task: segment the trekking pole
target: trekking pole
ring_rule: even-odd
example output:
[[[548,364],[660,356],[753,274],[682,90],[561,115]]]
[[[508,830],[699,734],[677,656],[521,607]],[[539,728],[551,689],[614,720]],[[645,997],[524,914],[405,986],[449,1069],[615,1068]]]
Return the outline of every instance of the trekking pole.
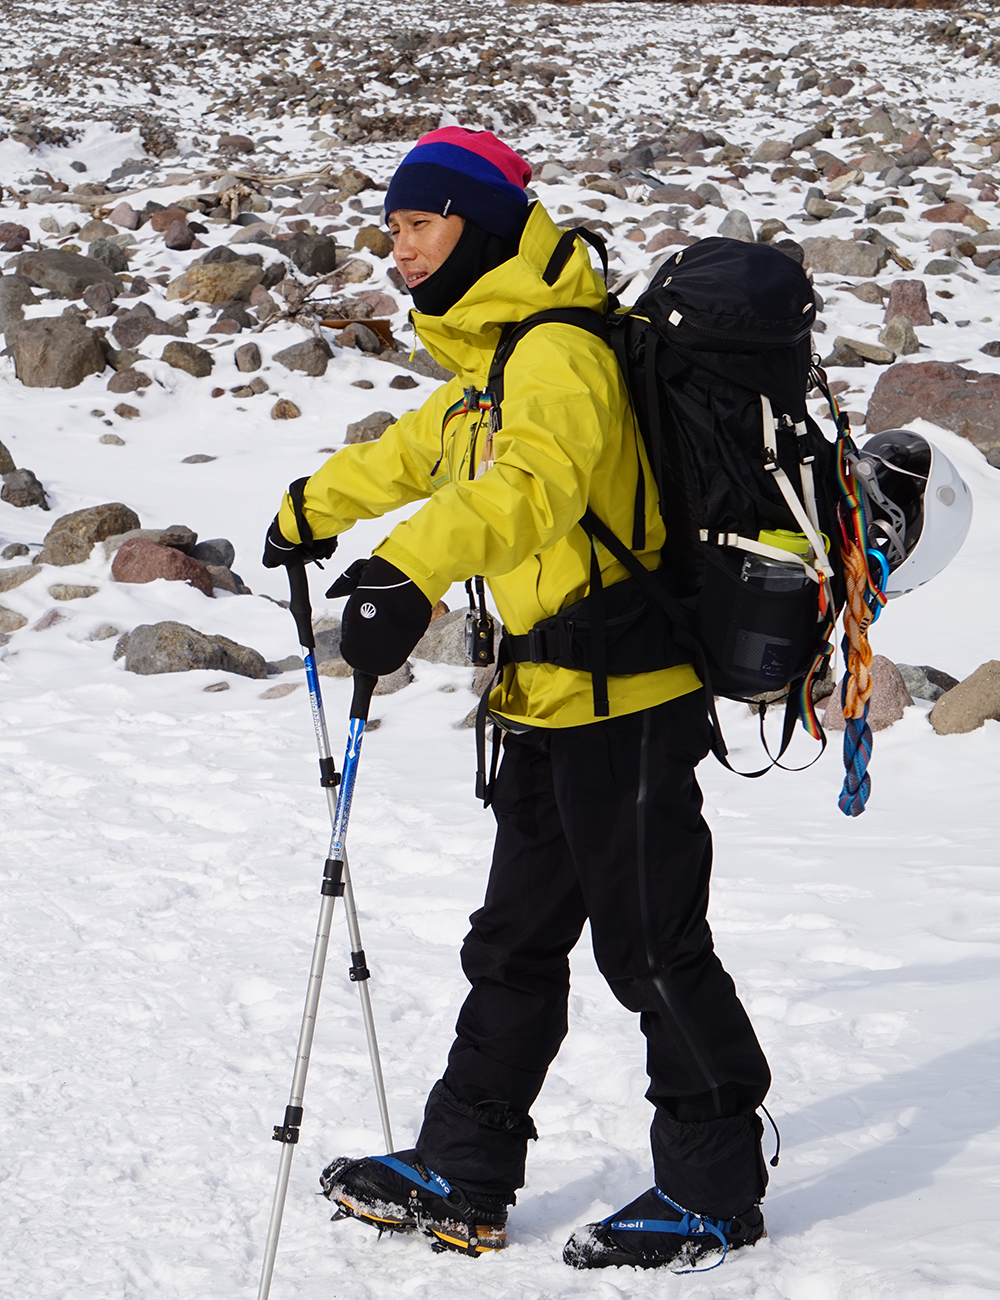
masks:
[[[393,1150],[389,1116],[367,981],[370,974],[365,962],[346,849],[346,838],[363,735],[377,676],[356,672],[342,779],[336,772],[330,748],[317,670],[306,569],[302,566],[288,567],[292,610],[304,654],[305,668],[319,753],[320,783],[326,791],[333,831],[321,886],[322,899],[289,1099],[282,1125],[274,1127],[273,1137],[282,1147],[257,1300],[268,1300],[292,1158],[303,1115],[303,1098],[328,946],[335,899],[343,895],[351,950],[350,979],[358,984],[381,1121],[387,1153]]]

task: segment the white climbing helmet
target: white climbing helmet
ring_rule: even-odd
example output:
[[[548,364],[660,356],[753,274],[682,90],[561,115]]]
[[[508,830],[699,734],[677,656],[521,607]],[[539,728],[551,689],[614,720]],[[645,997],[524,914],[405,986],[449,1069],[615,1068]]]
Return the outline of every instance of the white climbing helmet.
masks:
[[[868,521],[868,545],[882,554],[890,568],[885,590],[890,598],[907,593],[930,580],[948,565],[963,544],[972,522],[972,498],[968,487],[948,458],[926,438],[910,430],[890,429],[868,438],[851,470],[863,488]]]

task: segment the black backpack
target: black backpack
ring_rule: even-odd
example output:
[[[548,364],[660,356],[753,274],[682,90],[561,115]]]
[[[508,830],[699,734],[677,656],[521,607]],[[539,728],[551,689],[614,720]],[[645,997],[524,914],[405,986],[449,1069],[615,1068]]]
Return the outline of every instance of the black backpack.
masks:
[[[666,530],[662,569],[649,573],[632,552],[644,548],[645,484],[640,474],[631,539],[617,538],[589,508],[580,522],[592,541],[591,591],[585,599],[520,636],[503,635],[501,661],[549,662],[592,673],[596,716],[608,715],[607,676],[693,662],[706,688],[718,757],[728,766],[712,694],[753,703],[768,695],[788,695],[779,760],[800,717],[823,740],[812,706],[812,683],[825,674],[832,651],[831,636],[845,596],[837,524],[839,447],[826,439],[805,408],[806,393],[816,384],[826,391],[825,378],[811,358],[810,337],[816,309],[812,286],[799,263],[773,247],[710,237],[669,256],[631,310],[613,306],[606,316],[582,308],[544,312],[505,327],[487,380],[497,426],[502,418],[503,372],[512,351],[530,331],[546,321],[574,324],[607,340],[618,356],[651,465]],[[594,541],[602,543],[633,576],[603,590]],[[555,284],[579,234],[594,240],[580,228],[564,233],[543,276]]]

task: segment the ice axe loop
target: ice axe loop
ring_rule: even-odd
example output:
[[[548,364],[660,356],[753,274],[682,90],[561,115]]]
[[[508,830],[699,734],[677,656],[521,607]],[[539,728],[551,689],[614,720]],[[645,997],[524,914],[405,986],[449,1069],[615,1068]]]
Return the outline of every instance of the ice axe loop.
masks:
[[[378,677],[356,671],[342,775],[337,773],[332,757],[317,670],[306,566],[289,566],[290,603],[304,657],[306,676],[319,755],[320,783],[326,792],[331,820],[332,834],[321,885],[321,905],[288,1105],[282,1123],[274,1127],[273,1137],[282,1147],[257,1300],[268,1300],[292,1159],[303,1116],[303,1099],[336,897],[343,897],[351,950],[350,978],[358,987],[384,1138],[387,1153],[393,1150],[388,1109],[368,986],[369,972],[361,939],[347,853],[346,839],[363,737],[371,699]]]

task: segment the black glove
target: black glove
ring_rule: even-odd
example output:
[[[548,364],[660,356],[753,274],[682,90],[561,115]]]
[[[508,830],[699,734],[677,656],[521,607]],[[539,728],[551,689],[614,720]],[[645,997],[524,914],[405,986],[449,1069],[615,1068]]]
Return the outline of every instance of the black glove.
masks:
[[[336,536],[322,539],[315,539],[304,513],[303,500],[306,478],[302,478],[290,484],[289,491],[301,540],[298,544],[289,542],[281,533],[276,515],[266,534],[262,563],[265,568],[297,566],[330,558],[337,548],[338,540]]]
[[[291,543],[284,538],[278,526],[278,519],[276,515],[266,534],[262,563],[267,568],[303,565],[332,556],[338,545],[338,540],[336,536],[324,539],[313,539],[306,543]]]
[[[343,613],[340,649],[345,660],[358,671],[382,677],[400,668],[429,625],[432,606],[420,589],[397,568],[379,557],[357,561],[328,589],[327,596],[334,597],[352,593]]]

